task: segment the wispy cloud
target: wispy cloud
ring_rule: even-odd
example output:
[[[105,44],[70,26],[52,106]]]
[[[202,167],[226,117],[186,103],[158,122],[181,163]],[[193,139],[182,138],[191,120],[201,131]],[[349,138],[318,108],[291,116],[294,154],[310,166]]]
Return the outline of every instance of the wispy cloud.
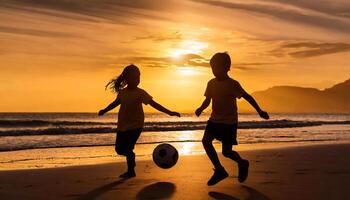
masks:
[[[118,19],[122,16],[128,16],[132,18],[132,16],[145,17],[162,19],[166,18],[161,16],[156,16],[148,13],[142,12],[147,10],[154,11],[162,9],[170,8],[165,4],[163,4],[152,1],[144,0],[132,0],[128,1],[116,0],[76,0],[72,1],[62,0],[5,0],[0,3],[0,7],[4,7],[23,10],[29,10],[33,12],[44,12],[39,9],[31,9],[34,8],[38,8],[54,10],[58,11],[74,13],[86,16],[94,17],[103,19],[110,20],[110,22],[119,23],[113,20]]]
[[[172,66],[181,68],[188,67],[197,67],[210,68],[210,63],[209,65],[210,58],[205,58],[199,55],[195,54],[185,54],[180,57],[175,58],[173,57],[126,57],[122,59],[126,62],[134,63],[135,64],[139,64],[143,67],[151,67],[160,68],[158,67],[164,68]],[[240,62],[232,64],[232,69],[235,70],[247,71],[256,70],[261,70],[265,66],[276,65],[278,63],[258,62]]]
[[[254,71],[258,70],[262,70],[263,69],[267,66],[271,66],[276,65],[281,63],[264,62],[243,62],[241,63],[234,63],[233,66],[234,70],[236,68],[243,71],[250,71],[254,70]]]
[[[346,0],[328,1],[330,0],[316,0],[318,1],[312,0],[305,0],[301,1],[291,0],[267,0],[274,3],[276,3],[276,2],[287,5],[291,5],[304,9],[308,9],[326,14],[335,16],[339,17],[350,18],[350,1]]]
[[[0,5],[0,9],[24,13],[33,13],[51,17],[58,17],[64,19],[70,19],[79,21],[92,22],[97,22],[102,21],[91,17],[83,15],[69,13],[60,11],[61,10],[49,9],[44,7],[27,4],[22,5],[24,4],[17,2],[10,2],[12,3],[6,2],[1,2]]]
[[[76,35],[62,32],[52,31],[48,31],[32,29],[24,28],[20,28],[4,26],[0,26],[0,32],[4,33],[19,34],[35,36],[52,37],[79,37]]]
[[[134,41],[141,40],[150,40],[155,42],[168,41],[179,41],[183,38],[180,32],[177,31],[169,34],[150,34],[142,36],[136,36],[134,39]]]
[[[176,58],[172,57],[136,57],[138,56],[132,57],[126,57],[121,60],[123,60],[135,63],[139,63],[143,65],[143,66],[152,67],[167,67],[171,66],[182,67],[208,67],[208,59],[196,54],[185,54],[181,56]]]
[[[320,56],[325,55],[350,51],[350,44],[348,43],[330,43],[312,42],[306,41],[308,42],[286,42],[281,45],[277,48],[271,51],[270,53],[276,56],[289,55],[296,58],[303,58]]]
[[[339,31],[343,32],[350,33],[350,21],[344,20],[330,16],[323,15],[305,10],[290,7],[280,3],[281,4],[272,3],[274,4],[263,2],[255,3],[245,2],[243,3],[238,1],[236,2],[226,2],[222,1],[210,0],[192,0],[192,1],[204,4],[235,10],[241,10],[250,12],[274,17],[278,19],[296,23],[304,24],[317,27]]]

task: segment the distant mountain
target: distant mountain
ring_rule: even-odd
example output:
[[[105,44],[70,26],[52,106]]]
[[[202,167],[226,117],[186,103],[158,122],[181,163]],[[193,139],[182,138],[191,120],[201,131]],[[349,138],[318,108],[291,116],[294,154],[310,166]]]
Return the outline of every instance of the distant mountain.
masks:
[[[309,88],[289,86],[275,86],[266,90],[252,93],[252,95],[257,101],[262,108],[269,112],[301,113],[350,113],[350,79],[344,82],[334,85],[333,87],[322,90],[317,89],[313,88]],[[239,101],[238,105],[240,112],[249,112],[253,110],[249,104],[245,101]]]

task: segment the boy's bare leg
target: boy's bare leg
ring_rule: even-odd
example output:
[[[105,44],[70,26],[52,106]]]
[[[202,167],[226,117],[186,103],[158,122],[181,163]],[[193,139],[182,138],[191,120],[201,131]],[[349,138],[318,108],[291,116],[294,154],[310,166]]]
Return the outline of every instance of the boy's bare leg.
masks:
[[[231,144],[223,143],[222,146],[222,152],[223,156],[224,156],[231,159],[235,161],[239,164],[241,163],[242,159],[238,153],[239,152],[234,151],[233,149],[232,151],[232,147],[233,145]]]
[[[238,179],[241,183],[245,181],[248,176],[249,162],[248,160],[242,159],[238,153],[238,152],[232,150],[232,144],[225,144],[223,142],[222,149],[222,154],[226,157],[231,159],[237,162],[238,164],[239,171],[238,174]]]
[[[219,161],[217,153],[212,143],[212,142],[214,138],[208,134],[204,134],[202,141],[204,147],[207,154],[209,158],[213,164],[215,169],[214,168],[214,173],[210,179],[208,180],[207,185],[211,186],[216,184],[227,177],[228,177],[228,174]]]
[[[202,141],[203,146],[206,152],[206,153],[214,166],[215,169],[222,169],[223,167],[220,162],[218,158],[218,157],[217,153],[212,143],[214,139],[211,135],[207,134],[204,134]]]

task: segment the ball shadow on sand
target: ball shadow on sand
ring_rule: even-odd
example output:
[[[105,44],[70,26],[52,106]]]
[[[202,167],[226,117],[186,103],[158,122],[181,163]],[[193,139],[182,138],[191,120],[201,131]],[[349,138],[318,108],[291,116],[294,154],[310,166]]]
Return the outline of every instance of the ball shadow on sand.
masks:
[[[149,199],[166,199],[171,197],[175,191],[176,187],[173,183],[167,182],[159,182],[152,184],[145,187],[141,190],[138,192],[137,197],[138,200]]]

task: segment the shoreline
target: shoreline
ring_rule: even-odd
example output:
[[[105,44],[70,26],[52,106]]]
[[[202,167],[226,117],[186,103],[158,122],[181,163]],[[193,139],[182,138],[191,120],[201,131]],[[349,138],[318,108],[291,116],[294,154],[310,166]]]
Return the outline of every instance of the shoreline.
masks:
[[[304,145],[291,147],[253,150],[243,150],[239,153],[250,162],[250,172],[247,180],[243,185],[237,182],[237,164],[219,154],[220,159],[230,176],[214,186],[209,187],[205,184],[212,173],[212,166],[206,155],[181,156],[178,162],[173,168],[166,170],[158,168],[151,160],[137,161],[136,173],[137,177],[130,179],[121,179],[116,177],[126,169],[125,163],[116,162],[110,163],[55,168],[0,171],[0,196],[5,199],[134,199],[259,199],[263,200],[288,199],[313,199],[317,200],[330,199],[347,199],[350,193],[350,161],[348,157],[350,150],[349,142],[344,144],[330,144]]]
[[[0,152],[0,171],[9,171],[39,169],[51,169],[68,167],[94,165],[100,165],[114,163],[125,163],[125,157],[115,155],[113,144],[107,146],[72,147],[56,148],[28,149],[12,151]],[[266,150],[281,149],[294,148],[310,146],[335,145],[350,144],[350,141],[323,141],[309,142],[288,142],[241,144],[232,147],[240,153],[252,151]],[[205,154],[204,150],[200,142],[190,142],[186,143],[180,142],[170,142],[179,152],[179,156],[183,157],[201,155]],[[137,144],[135,147],[136,161],[148,161],[153,162],[151,154],[157,143],[155,144]],[[219,154],[221,151],[221,143],[217,142],[214,142],[214,146]]]

